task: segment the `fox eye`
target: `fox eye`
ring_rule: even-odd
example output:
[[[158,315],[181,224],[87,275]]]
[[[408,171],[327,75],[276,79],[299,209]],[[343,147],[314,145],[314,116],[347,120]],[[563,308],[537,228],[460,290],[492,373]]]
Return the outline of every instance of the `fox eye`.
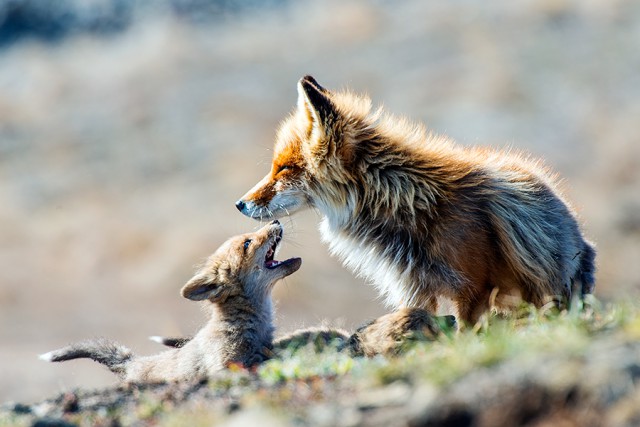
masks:
[[[279,174],[284,171],[293,169],[294,168],[290,165],[284,165],[279,167],[276,174]]]
[[[251,239],[246,239],[243,244],[244,251],[246,251],[249,247],[252,241]]]

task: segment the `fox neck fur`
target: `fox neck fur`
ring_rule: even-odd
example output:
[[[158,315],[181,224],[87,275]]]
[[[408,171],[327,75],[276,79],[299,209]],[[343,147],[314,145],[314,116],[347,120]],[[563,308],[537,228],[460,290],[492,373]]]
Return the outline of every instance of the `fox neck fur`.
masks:
[[[554,176],[538,162],[514,153],[483,148],[464,148],[441,136],[426,133],[423,127],[371,108],[370,99],[347,92],[333,92],[323,88],[309,75],[298,82],[298,108],[281,126],[277,135],[271,172],[236,204],[243,213],[257,219],[288,215],[307,207],[316,208],[323,215],[320,230],[332,253],[341,258],[347,266],[374,283],[391,307],[420,307],[435,311],[439,296],[453,300],[460,320],[473,322],[490,307],[512,306],[518,298],[540,306],[554,299],[568,303],[574,293],[580,297],[593,291],[595,249],[581,234],[576,216],[557,188]]]

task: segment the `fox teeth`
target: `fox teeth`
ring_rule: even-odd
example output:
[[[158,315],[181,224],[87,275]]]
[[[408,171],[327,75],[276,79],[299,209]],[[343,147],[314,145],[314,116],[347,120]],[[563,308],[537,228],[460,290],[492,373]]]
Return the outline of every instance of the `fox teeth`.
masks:
[[[281,262],[279,261],[274,260],[270,260],[269,262],[268,260],[266,264],[265,264],[267,268],[274,268],[278,266]]]

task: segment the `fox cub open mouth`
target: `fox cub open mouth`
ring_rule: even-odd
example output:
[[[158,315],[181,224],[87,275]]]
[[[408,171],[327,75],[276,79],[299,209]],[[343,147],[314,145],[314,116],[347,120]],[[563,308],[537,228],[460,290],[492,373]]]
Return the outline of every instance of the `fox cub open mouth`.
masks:
[[[275,260],[274,258],[279,248],[279,245],[282,239],[282,231],[280,231],[279,235],[275,237],[273,242],[270,246],[265,256],[264,265],[266,268],[272,270],[277,268],[288,267],[292,267],[299,264],[301,258],[291,258],[281,261]],[[273,222],[279,224],[278,220]]]
[[[274,332],[271,290],[276,282],[298,270],[302,262],[300,258],[292,258],[282,261],[274,260],[283,236],[283,226],[277,221],[273,221],[257,231],[230,238],[212,255],[181,290],[181,295],[189,300],[202,301],[205,307],[211,307],[209,321],[193,338],[183,341],[180,347],[151,356],[137,356],[127,348],[115,342],[103,339],[80,342],[42,355],[41,359],[56,362],[80,358],[88,358],[105,365],[125,382],[158,382],[200,379],[233,363],[249,367],[261,362],[270,357]]]

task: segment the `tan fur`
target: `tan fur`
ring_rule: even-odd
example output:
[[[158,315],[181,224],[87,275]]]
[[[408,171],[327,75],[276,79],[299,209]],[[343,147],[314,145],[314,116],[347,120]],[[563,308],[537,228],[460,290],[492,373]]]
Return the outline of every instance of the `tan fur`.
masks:
[[[490,296],[497,289],[496,309],[510,309],[514,300],[523,299],[540,307],[553,298],[562,306],[593,291],[595,250],[581,233],[574,212],[558,191],[554,176],[539,162],[518,154],[481,148],[462,148],[445,137],[426,132],[423,127],[371,108],[370,99],[347,92],[333,92],[321,87],[311,76],[305,76],[298,84],[299,97],[297,110],[282,123],[277,135],[271,172],[236,204],[245,215],[258,219],[280,217],[307,208],[315,208],[323,217],[321,232],[332,253],[342,259],[347,266],[373,283],[393,308],[418,307],[436,311],[439,296],[451,299],[461,320],[472,323],[490,307]]]
[[[352,334],[342,329],[326,327],[311,327],[297,330],[276,339],[273,344],[273,357],[285,357],[304,348],[310,348],[317,353],[330,349],[337,351],[346,351],[353,356],[361,356],[372,357],[377,355],[394,356],[399,354],[417,341],[433,341],[439,337],[444,330],[454,331],[457,325],[453,316],[434,316],[424,310],[416,308],[405,308],[380,317],[361,326]],[[174,338],[154,337],[154,341],[170,347],[180,347],[193,338],[187,337]]]
[[[425,310],[413,308],[404,308],[394,312],[380,317],[371,322],[360,327],[351,337],[349,341],[349,346],[353,355],[372,357],[379,354],[390,356],[398,355],[414,341],[434,341],[442,334],[442,326],[455,327],[455,321],[446,317],[434,317]]]
[[[211,320],[192,338],[181,342],[180,347],[152,356],[141,357],[135,356],[126,348],[111,341],[95,340],[79,343],[43,355],[43,360],[60,361],[78,358],[90,358],[104,364],[126,382],[161,382],[199,379],[224,368],[233,362],[249,367],[261,362],[270,356],[274,329],[271,298],[271,290],[276,281],[296,271],[301,263],[299,258],[290,259],[275,266],[266,262],[273,259],[272,254],[282,236],[282,226],[276,221],[256,232],[234,237],[225,242],[182,289],[181,293],[186,298],[199,301],[203,300]]]
[[[288,350],[295,351],[300,348],[308,345],[313,344],[317,350],[321,350],[327,347],[343,348],[350,336],[347,332],[339,328],[321,327],[310,327],[297,330],[279,337],[274,340],[273,345],[273,351],[276,353]],[[176,348],[182,347],[194,337],[172,337],[152,336],[151,340],[166,346]]]
[[[320,352],[328,348],[333,348],[338,350],[342,350],[348,342],[350,335],[345,331],[339,328],[321,327],[308,327],[310,328],[301,329],[277,338],[274,342],[273,348],[275,353],[281,353],[285,351],[293,352],[301,348],[312,345],[315,351]]]

